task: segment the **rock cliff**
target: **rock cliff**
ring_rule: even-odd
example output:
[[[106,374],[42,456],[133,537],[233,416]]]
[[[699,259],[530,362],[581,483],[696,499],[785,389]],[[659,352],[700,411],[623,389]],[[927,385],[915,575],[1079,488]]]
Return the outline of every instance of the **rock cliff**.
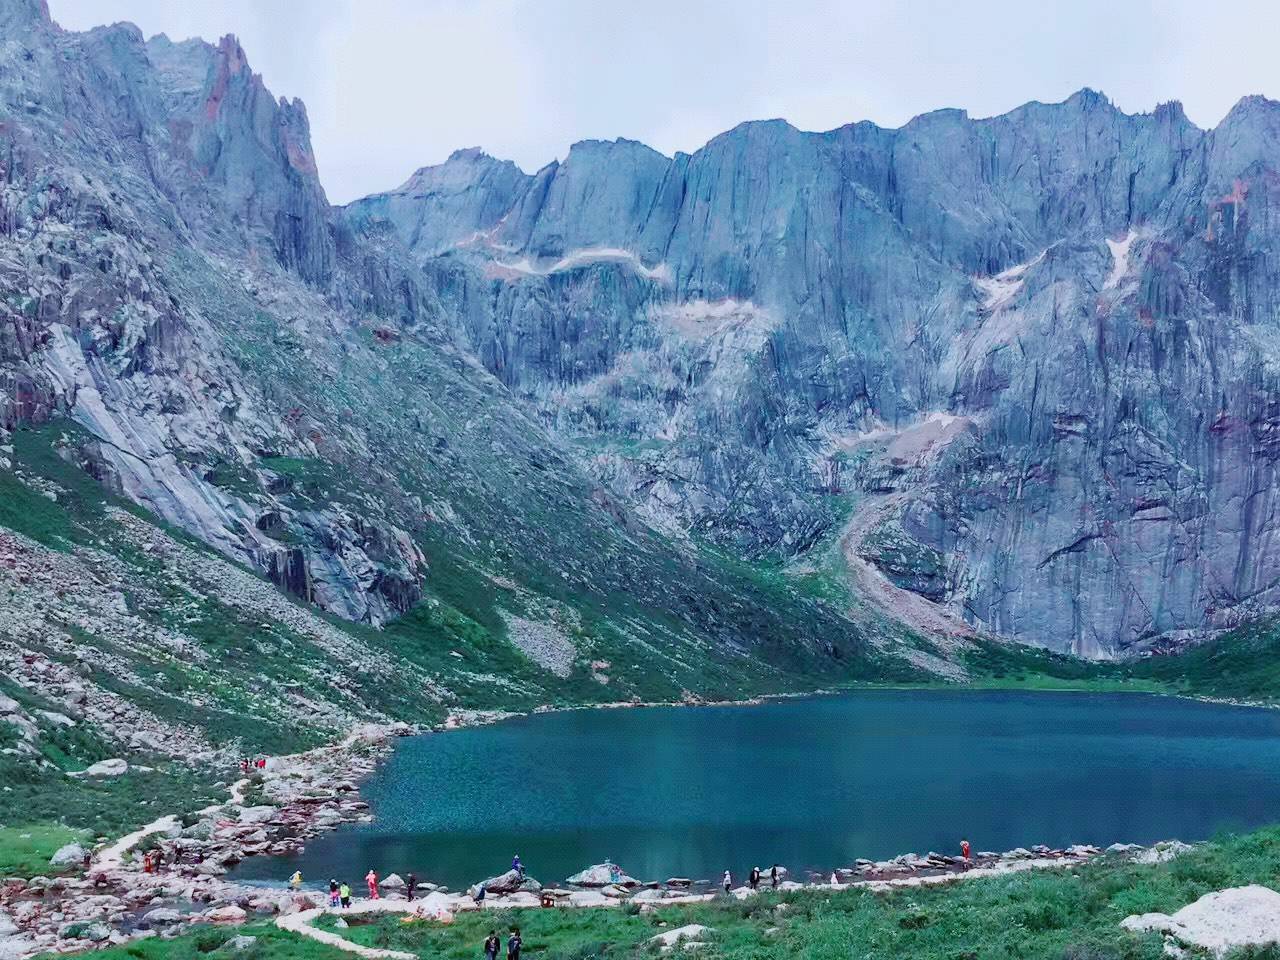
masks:
[[[1246,97],[1214,131],[1195,128],[1176,103],[1129,116],[1089,89],[1059,104],[1031,104],[990,120],[943,109],[891,131],[862,122],[825,133],[803,133],[778,120],[740,125],[694,153],[667,159],[634,142],[575,144],[565,160],[527,177],[471,150],[417,174],[404,188],[350,204],[341,214],[354,231],[393,236],[444,295],[467,348],[560,435],[575,441],[594,473],[657,527],[708,537],[745,554],[802,555],[849,522],[861,531],[854,549],[894,582],[962,616],[977,628],[1086,655],[1110,655],[1162,637],[1194,635],[1248,617],[1280,600],[1276,472],[1280,361],[1273,242],[1280,103]]]
[[[426,702],[544,703],[555,699],[665,699],[793,687],[817,677],[883,674],[872,633],[789,588],[764,597],[755,571],[654,529],[480,359],[468,333],[491,321],[479,295],[484,266],[444,263],[424,273],[400,232],[434,257],[493,225],[532,181],[513,167],[464,150],[443,170],[423,170],[360,225],[330,207],[320,186],[302,104],[273,98],[232,36],[216,43],[147,39],[126,23],[74,34],[59,29],[36,0],[0,1],[0,479],[7,494],[0,521],[23,544],[76,552],[88,581],[113,568],[123,616],[146,601],[160,649],[234,650],[226,669],[268,674],[237,659],[252,649],[285,659],[288,603],[257,623],[231,626],[215,578],[171,588],[173,610],[151,603],[150,540],[116,508],[132,502],[149,522],[187,534],[333,617],[326,653],[340,677],[310,673],[300,688],[320,704],[339,687],[378,677],[359,652],[396,646],[386,675],[360,699],[372,709],[404,708],[403,687],[417,687]],[[157,644],[122,641],[131,630],[94,612],[71,631],[55,617],[0,619],[0,641],[29,653],[47,630],[67,663],[113,650],[127,662]],[[72,599],[56,599],[15,560],[0,576],[15,592],[0,611],[75,609]],[[65,473],[91,474],[114,507],[106,512]]]
[[[670,159],[635,141],[585,142],[533,175],[471,148],[415,172],[403,186],[335,210],[324,198],[302,104],[272,97],[237,42],[146,40],[127,23],[76,34],[59,30],[38,0],[2,0],[0,17],[0,426],[5,432],[69,418],[85,431],[60,448],[115,491],[340,618],[381,626],[446,593],[452,570],[510,595],[489,614],[496,633],[542,638],[561,672],[575,660],[560,640],[604,610],[614,631],[631,615],[740,652],[774,642],[820,657],[844,657],[867,637],[829,605],[764,598],[737,559],[810,563],[839,545],[853,586],[918,630],[958,637],[973,629],[1097,657],[1201,635],[1280,604],[1276,463],[1280,453],[1280,335],[1276,244],[1280,103],[1248,96],[1213,131],[1195,128],[1176,103],[1128,116],[1092,90],[984,120],[943,109],[891,130],[864,123],[808,134],[779,121],[746,123]]]

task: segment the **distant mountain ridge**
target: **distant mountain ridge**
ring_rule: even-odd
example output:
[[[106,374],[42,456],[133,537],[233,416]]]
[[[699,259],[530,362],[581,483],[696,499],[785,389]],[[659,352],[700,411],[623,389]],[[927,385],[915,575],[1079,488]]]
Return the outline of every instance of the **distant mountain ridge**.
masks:
[[[693,153],[667,158],[634,141],[586,142],[531,176],[473,149],[415,173],[401,188],[348,204],[341,217],[358,232],[393,239],[428,275],[455,276],[464,264],[483,278],[453,303],[467,347],[562,435],[593,448],[592,468],[652,522],[671,530],[691,528],[742,551],[799,554],[831,534],[845,505],[877,514],[855,549],[897,583],[949,607],[980,628],[1093,656],[1230,624],[1275,604],[1280,562],[1276,533],[1277,329],[1273,211],[1280,104],[1246,96],[1213,131],[1197,129],[1175,102],[1129,116],[1089,89],[1061,104],[1032,103],[999,117],[975,121],[956,109],[926,114],[893,131],[862,122],[818,135],[773,120],[739,125]]]
[[[305,600],[346,619],[381,625],[435,598],[442,565],[500,593],[491,629],[562,651],[584,676],[630,641],[667,656],[656,622],[695,646],[710,637],[725,651],[833,661],[887,642],[894,619],[923,634],[989,633],[1097,657],[1197,637],[1272,609],[1280,602],[1276,461],[1280,454],[1280,334],[1274,237],[1280,103],[1248,96],[1212,131],[1193,126],[1176,103],[1128,116],[1092,90],[981,121],[944,109],[890,131],[865,122],[809,134],[776,120],[741,124],[695,152],[667,157],[635,141],[587,141],[533,175],[471,148],[415,172],[402,187],[333,209],[320,186],[303,104],[272,98],[236,42],[145,40],[131,24],[63,33],[34,0],[2,0],[0,63],[0,425],[7,431],[70,416],[89,432],[73,455],[111,487]],[[870,617],[791,595],[767,596],[708,557],[707,543],[738,559],[810,569],[838,559]],[[585,610],[604,617],[610,642],[573,634]]]

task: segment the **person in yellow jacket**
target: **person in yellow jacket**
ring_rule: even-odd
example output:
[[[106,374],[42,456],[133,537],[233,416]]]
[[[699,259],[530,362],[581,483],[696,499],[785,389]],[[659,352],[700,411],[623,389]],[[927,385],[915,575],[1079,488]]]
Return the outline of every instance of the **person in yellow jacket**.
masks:
[[[300,870],[295,870],[289,880],[291,888],[296,892],[301,888],[303,881],[303,877]]]

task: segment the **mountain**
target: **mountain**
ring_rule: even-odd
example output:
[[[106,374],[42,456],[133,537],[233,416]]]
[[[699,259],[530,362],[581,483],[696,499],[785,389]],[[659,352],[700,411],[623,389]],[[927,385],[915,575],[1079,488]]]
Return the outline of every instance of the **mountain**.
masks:
[[[921,597],[937,608],[908,618],[919,628],[946,614],[979,630],[1089,656],[1109,656],[1196,637],[1250,618],[1280,600],[1276,483],[1280,410],[1275,221],[1280,103],[1248,96],[1211,132],[1194,127],[1176,103],[1131,116],[1086,89],[1060,104],[1033,103],[989,120],[943,109],[891,131],[863,122],[824,133],[804,133],[779,120],[740,125],[693,153],[667,158],[634,141],[575,143],[565,159],[530,176],[472,149],[416,173],[400,188],[344,207],[338,221],[413,265],[440,294],[459,341],[553,433],[577,447],[590,472],[658,530],[709,539],[743,556],[801,558],[838,538],[860,586],[880,585],[899,614]]]
[[[235,40],[171,42],[122,23],[77,34],[59,29],[38,0],[0,0],[0,548],[0,653],[9,667],[0,681],[0,770],[7,782],[28,782],[11,764],[34,760],[66,804],[79,788],[55,773],[114,755],[223,765],[240,750],[281,751],[328,740],[360,719],[436,722],[458,708],[528,709],[545,704],[738,697],[865,680],[919,678],[930,652],[897,642],[903,630],[870,610],[855,618],[773,571],[653,525],[616,488],[591,472],[590,461],[469,348],[465,297],[481,295],[484,266],[423,272],[392,236],[357,228],[324,197],[302,103],[273,98]],[[527,177],[496,164],[489,186],[468,177],[427,221],[481,220]]]
[[[68,712],[84,696],[117,742],[125,723],[169,755],[314,741],[356,716],[420,720],[456,707],[731,696],[879,679],[962,678],[993,656],[992,637],[1096,656],[1173,647],[1265,612],[1277,603],[1275,460],[1280,453],[1272,207],[1280,104],[1248,97],[1214,131],[1197,130],[1174,104],[1131,117],[1091,91],[983,121],[943,110],[891,131],[866,123],[810,134],[778,121],[745,124],[672,159],[634,141],[585,142],[534,175],[471,148],[413,174],[402,187],[335,209],[321,187],[302,103],[272,97],[235,40],[171,42],[124,23],[76,34],[58,29],[39,0],[0,0],[0,482],[1,645],[23,668],[1,687],[22,721],[54,737],[39,711]]]

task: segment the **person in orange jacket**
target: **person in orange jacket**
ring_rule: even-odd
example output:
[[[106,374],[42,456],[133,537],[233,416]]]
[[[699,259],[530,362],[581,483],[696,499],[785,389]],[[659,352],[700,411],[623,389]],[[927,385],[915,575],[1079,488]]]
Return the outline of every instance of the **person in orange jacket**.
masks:
[[[378,876],[374,870],[370,869],[365,878],[368,888],[369,894],[369,898],[374,900],[379,899],[378,882]]]

